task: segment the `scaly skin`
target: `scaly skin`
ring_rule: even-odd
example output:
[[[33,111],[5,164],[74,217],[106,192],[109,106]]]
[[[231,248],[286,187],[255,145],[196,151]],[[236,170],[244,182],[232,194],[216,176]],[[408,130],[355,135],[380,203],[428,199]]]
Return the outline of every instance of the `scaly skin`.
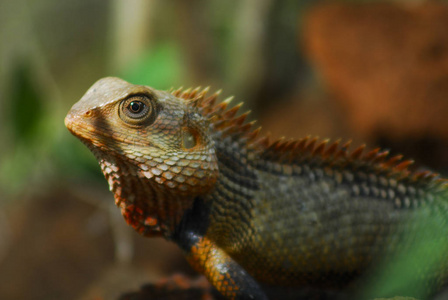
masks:
[[[235,118],[240,105],[227,109],[230,99],[215,105],[217,94],[205,98],[207,90],[163,92],[144,86],[133,85],[117,78],[104,78],[95,83],[70,111],[65,120],[67,128],[90,148],[97,159],[126,221],[144,236],[163,236],[179,245],[194,268],[205,275],[221,294],[230,299],[266,299],[265,287],[306,287],[343,290],[379,261],[393,258],[394,253],[411,249],[421,227],[417,220],[435,220],[436,228],[445,228],[448,205],[446,184],[430,173],[411,173],[407,168],[411,161],[402,161],[400,156],[388,157],[388,153],[376,149],[365,154],[361,146],[348,155],[349,142],[343,145],[307,138],[296,141],[280,140],[270,143],[266,137],[259,137],[259,129],[252,129],[253,123],[244,123],[247,113]],[[441,285],[447,278],[448,263],[446,259],[429,274],[421,274],[435,286]],[[435,230],[426,234],[436,240],[441,239]]]

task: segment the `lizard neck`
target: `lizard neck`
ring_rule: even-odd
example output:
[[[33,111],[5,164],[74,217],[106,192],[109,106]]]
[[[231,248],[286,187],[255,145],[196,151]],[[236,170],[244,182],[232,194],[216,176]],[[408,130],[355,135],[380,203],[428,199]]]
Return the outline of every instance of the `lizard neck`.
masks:
[[[121,208],[121,212],[127,223],[133,227],[138,232],[143,235],[152,237],[159,236],[164,236],[169,239],[180,222],[186,210],[190,208],[194,201],[194,197],[187,194],[181,194],[174,192],[168,188],[149,179],[131,162],[127,162],[120,157],[110,153],[106,154],[102,153],[97,157],[103,172],[108,182],[110,189],[114,194],[116,205]]]

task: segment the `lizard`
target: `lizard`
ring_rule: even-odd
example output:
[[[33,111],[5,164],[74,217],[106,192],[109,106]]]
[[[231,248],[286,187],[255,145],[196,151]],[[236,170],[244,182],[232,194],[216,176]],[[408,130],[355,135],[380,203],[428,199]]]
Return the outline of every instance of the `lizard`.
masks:
[[[221,91],[209,95],[209,88],[163,91],[142,85],[135,85],[113,76],[98,80],[71,109],[65,119],[65,126],[90,149],[98,161],[124,219],[139,233],[148,237],[163,237],[177,244],[183,251],[189,263],[199,272],[227,299],[267,299],[268,287],[310,287],[318,289],[345,290],[380,261],[401,250],[406,251],[413,247],[411,241],[417,237],[416,220],[435,220],[436,233],[446,226],[448,209],[448,183],[433,173],[411,171],[409,167],[413,162],[378,148],[367,151],[364,144],[349,152],[350,142],[323,140],[309,136],[301,139],[272,139],[251,122],[246,122],[249,112],[240,114],[241,103],[230,108],[231,97],[222,101],[218,100]],[[448,275],[448,262],[445,258],[429,276],[434,286],[442,286]],[[447,237],[434,236],[442,240]]]

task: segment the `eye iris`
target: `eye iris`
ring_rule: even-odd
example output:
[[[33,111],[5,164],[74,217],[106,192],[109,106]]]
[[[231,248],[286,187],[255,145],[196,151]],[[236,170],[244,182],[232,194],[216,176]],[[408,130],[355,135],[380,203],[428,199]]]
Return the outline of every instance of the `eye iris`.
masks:
[[[126,105],[125,108],[125,112],[130,118],[139,119],[146,117],[150,111],[150,107],[145,103],[141,101],[134,100],[130,100]]]
[[[138,125],[147,124],[156,117],[154,109],[154,105],[149,97],[142,95],[136,95],[123,100],[120,104],[118,112],[120,117],[123,121],[132,125]]]

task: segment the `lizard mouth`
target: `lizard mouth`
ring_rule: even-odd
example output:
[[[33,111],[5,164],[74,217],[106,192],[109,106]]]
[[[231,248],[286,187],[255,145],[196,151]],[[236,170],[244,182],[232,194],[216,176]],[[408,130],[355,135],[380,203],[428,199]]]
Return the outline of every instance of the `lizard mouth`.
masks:
[[[102,128],[93,125],[77,112],[70,111],[65,118],[65,125],[70,132],[87,146],[90,150],[98,148],[104,151],[110,150],[113,144],[115,151],[121,152],[119,145],[130,142],[125,137],[121,138],[111,130],[102,130]],[[132,139],[131,145],[142,147],[151,147],[159,150],[163,150],[161,147],[147,140],[143,141]]]
[[[102,161],[108,158],[108,149],[103,142],[101,142],[102,139],[95,138],[99,136],[104,136],[104,133],[100,133],[94,128],[85,122],[77,114],[70,111],[67,115],[65,119],[65,125],[70,132],[72,134],[82,142],[92,153],[95,157],[98,162]]]
[[[76,115],[72,114],[71,111],[67,114],[67,115],[64,120],[64,123],[66,127],[73,135],[77,136],[75,130],[74,131]]]
[[[79,115],[75,113],[71,110],[67,115],[64,120],[65,125],[68,130],[76,137],[80,139],[84,144],[88,145],[89,137],[90,137],[94,134],[95,130],[83,122]],[[95,139],[91,139],[92,141]]]

